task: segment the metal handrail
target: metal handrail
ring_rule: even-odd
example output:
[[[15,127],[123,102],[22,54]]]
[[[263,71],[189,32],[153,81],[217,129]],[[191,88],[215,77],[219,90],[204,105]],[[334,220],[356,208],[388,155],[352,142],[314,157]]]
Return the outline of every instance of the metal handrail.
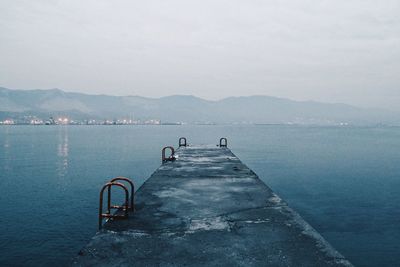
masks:
[[[219,146],[222,147],[227,147],[227,138],[220,138]],[[223,142],[224,140],[224,144]]]
[[[131,188],[130,202],[131,202],[130,206],[126,207],[128,208],[128,210],[134,211],[134,185],[132,181],[128,178],[118,176],[120,177],[113,178],[110,182],[112,183],[118,181],[125,181],[129,183]],[[109,200],[108,203],[108,208],[111,209],[120,209],[124,207],[122,206],[117,205],[111,206],[110,200],[111,198],[111,189],[109,186],[108,191]]]
[[[167,146],[162,149],[162,163],[169,161],[171,161],[175,160],[174,153],[175,155],[175,151],[173,147],[171,146]],[[171,151],[171,155],[168,157],[166,157],[165,152],[166,154],[166,149],[170,149]]]
[[[99,216],[98,227],[99,225],[99,231],[102,227],[102,222],[103,218],[124,219],[128,218],[129,197],[129,193],[127,188],[122,183],[116,182],[107,182],[102,188],[100,192]],[[122,188],[125,192],[125,203],[124,208],[122,208],[124,212],[124,214],[111,214],[111,187],[113,186],[117,186]],[[103,213],[103,199],[104,191],[107,187],[109,191],[108,198],[108,206],[107,204],[108,209],[107,209],[106,213]]]
[[[187,145],[187,139],[185,137],[181,137],[180,139],[179,137],[179,147],[183,147],[181,146],[186,147]],[[182,142],[183,141],[185,142]]]

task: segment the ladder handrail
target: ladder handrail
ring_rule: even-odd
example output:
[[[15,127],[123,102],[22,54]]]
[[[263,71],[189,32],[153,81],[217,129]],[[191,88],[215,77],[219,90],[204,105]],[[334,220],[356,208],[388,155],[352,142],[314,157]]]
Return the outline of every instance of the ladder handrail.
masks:
[[[129,196],[128,189],[122,183],[116,182],[107,182],[102,188],[100,192],[99,214],[99,231],[102,227],[102,219],[105,218],[128,218],[128,214],[129,200],[128,201]],[[123,215],[111,214],[110,203],[111,191],[109,191],[108,200],[108,208],[107,212],[103,214],[103,200],[104,190],[107,188],[111,189],[112,186],[117,186],[122,188],[125,192],[125,205],[124,213]]]
[[[116,181],[125,181],[129,183],[131,188],[131,192],[130,199],[131,205],[129,206],[128,207],[129,210],[134,211],[134,192],[135,194],[134,187],[134,183],[128,178],[120,176],[113,178],[110,182],[112,183]],[[109,187],[109,194],[111,190],[110,190],[111,188]],[[117,207],[119,207],[118,205]],[[109,208],[110,210],[110,207]]]
[[[222,147],[227,147],[227,138],[223,138],[225,137],[221,138],[220,139],[219,146]],[[224,140],[224,144],[223,142]]]
[[[169,161],[171,161],[175,160],[174,153],[175,155],[175,151],[173,147],[171,146],[167,146],[162,149],[162,163]],[[165,155],[165,153],[166,149],[170,149],[171,151],[171,155],[167,158]]]
[[[184,137],[180,137],[179,140],[179,147],[183,147],[182,146],[186,147],[187,145],[187,139]],[[184,141],[184,143],[180,142],[183,141]]]

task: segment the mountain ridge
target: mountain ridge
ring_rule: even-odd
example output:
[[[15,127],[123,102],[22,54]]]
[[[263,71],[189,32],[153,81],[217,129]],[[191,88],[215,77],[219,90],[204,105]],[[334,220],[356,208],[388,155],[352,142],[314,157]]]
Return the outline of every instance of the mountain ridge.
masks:
[[[116,119],[133,115],[137,118],[144,119],[157,119],[170,122],[205,123],[275,123],[316,124],[336,124],[340,123],[357,124],[376,124],[380,123],[395,124],[399,122],[395,113],[384,110],[361,108],[346,104],[338,103],[326,103],[314,101],[299,101],[264,95],[242,96],[234,96],[216,100],[208,100],[192,95],[174,95],[157,98],[144,97],[135,95],[119,96],[100,94],[93,95],[83,93],[67,92],[57,88],[46,89],[17,90],[0,87],[0,118],[23,116],[72,116],[76,119]]]

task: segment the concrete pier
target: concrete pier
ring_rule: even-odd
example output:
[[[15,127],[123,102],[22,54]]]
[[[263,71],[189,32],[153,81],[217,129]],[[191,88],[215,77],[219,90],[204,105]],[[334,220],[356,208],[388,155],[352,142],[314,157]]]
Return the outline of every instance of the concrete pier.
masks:
[[[267,186],[227,148],[204,146],[179,148],[176,152],[177,160],[163,164],[139,189],[135,195],[136,209],[135,213],[131,213],[128,220],[113,221],[106,223],[103,230],[97,233],[74,261],[73,266],[352,266],[344,257],[333,248],[307,223]]]

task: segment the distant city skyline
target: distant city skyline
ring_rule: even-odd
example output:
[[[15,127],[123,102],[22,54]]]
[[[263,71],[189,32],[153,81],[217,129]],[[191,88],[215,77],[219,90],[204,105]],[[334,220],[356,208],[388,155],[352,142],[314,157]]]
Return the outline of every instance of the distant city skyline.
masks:
[[[330,103],[344,103],[362,107],[375,107],[400,111],[400,20],[400,2],[395,0],[375,1],[350,0],[328,1],[195,1],[153,1],[137,2],[124,0],[52,1],[0,0],[0,86],[15,89],[42,89],[59,88],[66,91],[93,94],[122,95],[136,95],[148,97],[159,97],[171,95],[193,95],[210,100],[216,100],[231,96],[265,95],[300,100],[312,100]]]

